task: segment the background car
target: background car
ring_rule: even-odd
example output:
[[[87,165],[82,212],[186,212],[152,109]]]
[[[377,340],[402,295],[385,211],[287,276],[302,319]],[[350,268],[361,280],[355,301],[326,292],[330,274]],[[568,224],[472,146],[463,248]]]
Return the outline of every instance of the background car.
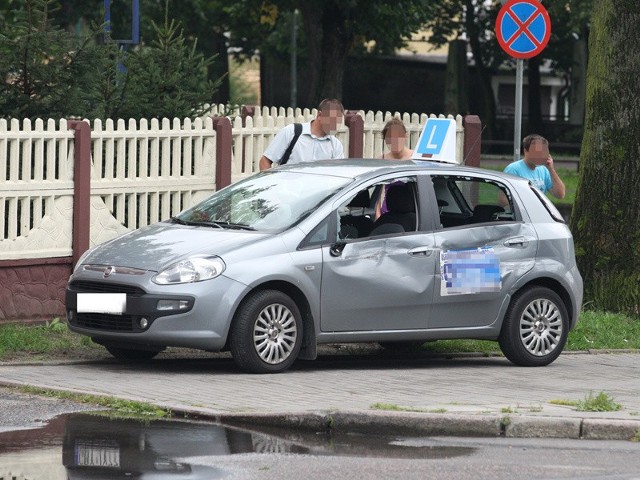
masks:
[[[206,200],[171,219],[129,233],[89,250],[79,261],[68,283],[66,305],[69,328],[105,346],[116,358],[149,359],[169,345],[215,351],[229,349],[240,368],[256,373],[283,372],[298,358],[315,359],[318,344],[341,342],[379,342],[389,345],[438,339],[467,338],[497,340],[506,357],[517,365],[538,366],[549,364],[562,352],[568,333],[578,320],[582,297],[582,280],[576,266],[571,232],[554,206],[526,180],[491,171],[423,161],[390,161],[351,159],[289,165],[262,172],[219,191]]]

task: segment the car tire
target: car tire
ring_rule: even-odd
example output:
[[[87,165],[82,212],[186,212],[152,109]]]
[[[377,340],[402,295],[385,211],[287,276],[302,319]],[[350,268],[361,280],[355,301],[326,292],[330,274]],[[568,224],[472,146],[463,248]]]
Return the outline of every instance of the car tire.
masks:
[[[242,370],[252,373],[277,373],[282,372],[289,368],[297,358],[302,344],[303,332],[302,317],[299,309],[294,301],[286,294],[277,290],[262,290],[251,295],[243,301],[237,311],[231,326],[229,346],[234,360]]]
[[[501,350],[510,361],[519,366],[545,366],[554,361],[560,354],[565,346],[569,329],[569,319],[567,309],[559,295],[549,288],[540,286],[533,286],[523,290],[514,296],[508,308],[498,340]]]
[[[153,359],[156,356],[162,351],[162,349],[154,350],[145,350],[125,348],[117,347],[109,345],[104,345],[107,351],[114,357],[120,360],[133,361],[145,361]]]

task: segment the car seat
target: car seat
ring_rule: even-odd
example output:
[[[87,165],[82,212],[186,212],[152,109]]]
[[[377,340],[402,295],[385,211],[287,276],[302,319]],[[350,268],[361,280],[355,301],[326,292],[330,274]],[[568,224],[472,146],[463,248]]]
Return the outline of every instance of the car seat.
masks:
[[[386,193],[386,203],[388,211],[379,217],[373,224],[374,230],[381,225],[388,224],[397,224],[401,226],[404,231],[416,231],[416,222],[415,203],[412,185],[408,183],[400,184],[391,185]]]
[[[370,208],[371,201],[368,189],[366,189],[359,192],[347,205],[350,213],[341,218],[341,233],[346,234],[341,238],[361,238],[369,235],[373,227],[373,221],[370,217],[366,215],[366,211]],[[352,213],[353,209],[362,209],[360,216]]]
[[[497,214],[505,211],[503,207],[496,205],[489,205],[479,204],[474,207],[473,212],[470,223],[480,223],[492,221],[497,219]]]

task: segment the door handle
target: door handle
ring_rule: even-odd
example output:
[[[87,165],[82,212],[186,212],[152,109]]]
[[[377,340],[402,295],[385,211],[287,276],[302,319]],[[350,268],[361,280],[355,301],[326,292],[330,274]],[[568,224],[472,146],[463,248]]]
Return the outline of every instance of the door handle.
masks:
[[[430,247],[417,247],[408,251],[408,254],[412,256],[421,257],[426,257],[431,255],[433,251],[434,250]]]
[[[504,242],[504,246],[512,248],[524,248],[528,245],[529,241],[524,238],[526,237],[518,236],[520,237],[515,237],[508,239]]]

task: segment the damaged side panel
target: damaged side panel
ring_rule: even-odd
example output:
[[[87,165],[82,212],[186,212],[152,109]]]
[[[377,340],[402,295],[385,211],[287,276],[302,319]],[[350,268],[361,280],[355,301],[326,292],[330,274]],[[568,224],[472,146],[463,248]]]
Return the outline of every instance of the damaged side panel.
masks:
[[[444,229],[435,233],[435,240],[438,251],[438,259],[432,311],[428,328],[475,327],[491,325],[497,320],[504,303],[508,301],[515,282],[534,266],[538,243],[536,232],[531,225],[516,222],[465,228]]]
[[[332,256],[327,248],[323,249],[323,265],[321,305],[321,328],[324,332],[421,329],[427,328],[430,305],[433,293],[437,257],[434,252],[434,234],[421,233],[390,238],[378,238],[346,244],[340,256]]]

